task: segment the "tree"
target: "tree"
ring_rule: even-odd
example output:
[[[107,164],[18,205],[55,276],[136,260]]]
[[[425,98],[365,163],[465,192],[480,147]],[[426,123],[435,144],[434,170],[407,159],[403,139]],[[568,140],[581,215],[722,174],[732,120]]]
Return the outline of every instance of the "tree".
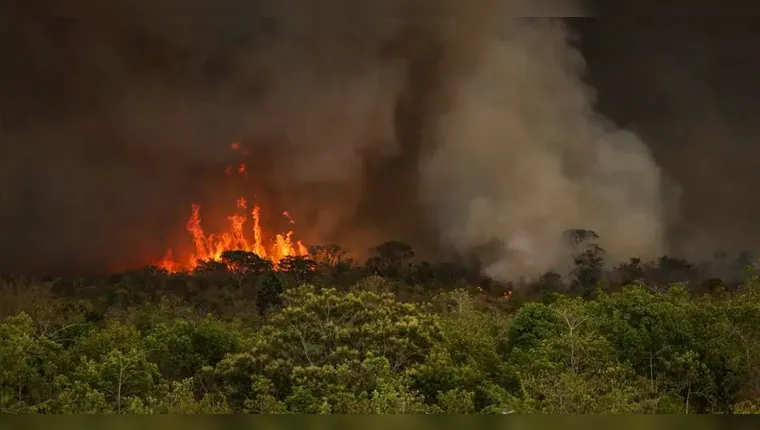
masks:
[[[260,281],[260,283],[256,297],[256,306],[260,314],[262,315],[271,309],[280,305],[282,302],[280,295],[284,292],[284,286],[280,278],[276,273],[271,272]]]
[[[157,365],[163,378],[180,381],[196,376],[204,366],[214,366],[228,354],[242,351],[245,342],[242,330],[231,324],[225,324],[209,316],[199,322],[186,319],[176,319],[170,322],[159,323],[145,339],[146,348],[151,362]]]
[[[533,290],[539,291],[544,294],[549,293],[557,293],[562,291],[566,288],[563,282],[562,277],[559,273],[553,272],[545,272],[540,278],[532,287]]]
[[[667,292],[653,291],[643,286],[625,287],[621,293],[613,295],[604,294],[597,298],[596,307],[601,330],[614,347],[620,360],[631,364],[637,374],[646,379],[650,396],[660,396],[664,405],[673,405],[673,397],[681,402],[678,409],[660,411],[682,413],[686,411],[703,413],[714,411],[722,403],[728,409],[737,387],[733,387],[731,374],[736,374],[729,357],[735,354],[730,328],[722,312],[707,299],[698,305],[688,297],[688,293],[683,285],[671,285]]]
[[[368,365],[368,360],[382,359],[387,361],[391,373],[397,375],[424,360],[426,352],[441,333],[435,316],[423,307],[398,302],[391,295],[360,291],[340,293],[333,289],[327,289],[318,294],[313,286],[304,285],[282,293],[284,307],[274,312],[269,319],[269,323],[256,334],[253,347],[249,352],[230,355],[216,367],[231,402],[239,409],[261,409],[264,404],[279,410],[285,406],[293,412],[319,412],[323,401],[326,410],[344,407],[348,398],[371,392],[378,388],[376,378],[366,374],[362,367]],[[258,399],[253,402],[244,399]]]
[[[634,257],[629,259],[629,261],[622,263],[613,270],[618,277],[618,281],[625,286],[632,284],[643,279],[645,275],[641,262],[641,258]]]
[[[415,254],[413,248],[409,245],[405,243],[397,241],[389,241],[375,247],[373,251],[374,255],[367,260],[366,267],[376,274],[389,277],[397,277],[406,264],[413,258]]]
[[[450,292],[440,294],[433,299],[441,313],[442,339],[433,346],[424,363],[415,369],[412,387],[428,400],[435,400],[441,412],[460,413],[479,411],[493,405],[494,400],[491,395],[494,385],[509,386],[510,382],[503,355],[509,328],[509,320],[503,315],[487,313],[477,309],[475,299],[465,290],[460,289]]]
[[[581,288],[584,296],[589,297],[602,278],[603,273],[604,261],[603,257],[604,251],[602,248],[594,244],[588,244],[582,253],[574,258],[575,267],[572,272],[575,278],[576,285]]]
[[[146,413],[179,414],[226,414],[231,412],[224,396],[217,392],[205,393],[199,396],[194,389],[197,384],[194,378],[188,378],[178,381],[171,381],[167,384],[162,385],[160,398],[152,399],[149,405],[138,399],[133,400],[130,404],[130,412],[142,414]]]
[[[221,257],[221,262],[234,273],[249,274],[265,274],[271,272],[273,269],[273,264],[270,260],[263,258],[252,252],[240,251],[225,251]]]
[[[694,265],[683,259],[669,256],[666,256],[659,257],[654,275],[656,282],[663,285],[673,283],[690,281],[694,275],[695,269]]]
[[[73,350],[80,359],[73,374],[75,379],[82,382],[104,394],[109,403],[117,413],[125,412],[132,401],[138,398],[143,402],[150,402],[156,395],[160,376],[158,367],[148,360],[147,353],[142,337],[133,327],[114,323],[103,330],[94,331],[79,339]]]
[[[0,413],[27,413],[35,411],[35,405],[44,400],[47,393],[56,392],[57,388],[54,383],[54,376],[69,369],[68,356],[61,346],[44,336],[38,336],[34,322],[29,315],[22,313],[8,319],[0,324]]]
[[[570,255],[574,264],[574,268],[572,272],[575,278],[574,286],[581,289],[584,296],[588,297],[592,294],[592,290],[602,278],[604,262],[603,256],[606,251],[594,242],[599,238],[598,234],[591,230],[581,229],[571,229],[563,232],[563,238],[569,249]]]
[[[147,360],[145,349],[131,348],[127,350],[114,349],[97,359],[82,359],[75,374],[77,379],[83,380],[93,387],[104,393],[113,406],[115,412],[121,413],[130,402],[137,398],[144,402],[150,400],[157,386],[159,374],[157,366]]]
[[[410,269],[408,277],[408,282],[413,285],[419,285],[430,286],[436,279],[436,275],[435,270],[432,264],[426,261],[422,261],[418,262],[415,262],[410,265]]]
[[[220,261],[214,260],[198,260],[197,265],[194,270],[194,274],[210,274],[223,273],[228,271],[228,266],[224,263]]]
[[[297,280],[300,282],[307,280],[308,276],[316,271],[317,265],[315,261],[309,257],[303,256],[287,256],[282,258],[278,264],[278,269],[285,273],[295,275]]]
[[[562,235],[565,242],[569,247],[572,258],[575,259],[587,252],[588,247],[592,245],[599,239],[599,235],[592,230],[582,229],[570,229],[565,231],[564,231]]]
[[[325,245],[317,245],[308,247],[310,257],[314,260],[319,268],[324,273],[322,274],[330,275],[335,268],[340,264],[347,253],[348,252],[336,244],[329,244]]]
[[[579,299],[562,296],[550,304],[531,304],[519,310],[510,336],[513,347],[509,354],[520,388],[511,404],[518,412],[555,413],[572,413],[631,412],[644,410],[638,399],[646,398],[642,382],[627,365],[616,358],[614,348],[599,332],[599,320],[595,318],[592,305]]]

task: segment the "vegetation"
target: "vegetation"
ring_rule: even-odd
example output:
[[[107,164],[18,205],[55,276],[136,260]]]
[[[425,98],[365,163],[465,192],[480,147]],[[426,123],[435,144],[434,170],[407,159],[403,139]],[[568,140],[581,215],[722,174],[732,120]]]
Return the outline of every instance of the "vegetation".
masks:
[[[567,277],[551,272],[534,282],[501,283],[481,277],[477,267],[460,263],[434,264],[415,260],[412,248],[400,242],[382,243],[364,265],[359,265],[336,246],[313,247],[310,257],[291,257],[277,265],[246,252],[228,252],[220,263],[205,262],[192,274],[172,274],[153,268],[113,276],[73,279],[4,277],[0,296],[0,413],[677,413],[754,413],[760,411],[760,281],[753,270],[738,270],[755,264],[748,253],[731,260],[723,256],[703,267],[666,257],[647,265],[636,259],[609,270],[604,268],[603,249],[586,242],[596,235],[569,233],[576,267]]]

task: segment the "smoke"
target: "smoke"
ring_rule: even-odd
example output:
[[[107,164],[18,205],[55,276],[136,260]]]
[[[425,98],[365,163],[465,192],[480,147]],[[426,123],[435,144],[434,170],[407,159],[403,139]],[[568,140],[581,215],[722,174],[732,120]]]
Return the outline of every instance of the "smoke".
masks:
[[[200,202],[206,218],[223,220],[227,208],[242,189],[256,195],[270,215],[287,208],[296,220],[298,233],[310,243],[336,242],[358,252],[385,239],[397,238],[411,242],[424,255],[465,254],[495,241],[502,244],[487,272],[500,277],[531,275],[562,263],[561,231],[580,227],[596,230],[613,256],[653,255],[664,249],[659,170],[636,135],[616,129],[594,112],[594,95],[581,80],[585,65],[566,28],[555,20],[515,20],[526,10],[524,1],[476,0],[463,9],[460,2],[427,0],[375,2],[341,0],[179,1],[148,2],[116,0],[94,3],[82,0],[55,7],[56,2],[10,3],[4,5],[0,81],[2,129],[0,154],[1,196],[6,221],[0,228],[0,266],[20,270],[67,269],[112,270],[148,264],[185,236],[184,223],[191,202]],[[221,172],[230,161],[230,142],[240,142],[249,150],[250,181],[231,185]]]
[[[636,128],[650,146],[663,171],[682,188],[679,201],[680,218],[669,232],[670,251],[689,259],[711,259],[716,251],[722,250],[734,255],[745,249],[757,250],[760,234],[756,221],[760,215],[760,199],[752,189],[760,180],[760,172],[755,165],[760,154],[757,143],[760,132],[757,121],[760,86],[754,77],[760,70],[756,49],[759,39],[753,14],[728,18],[723,14],[694,14],[692,19],[676,19],[651,16],[643,20],[632,18],[642,13],[633,11],[629,16],[614,16],[602,19],[587,27],[584,51],[590,64],[591,79],[598,90],[600,107],[618,122]],[[653,6],[641,1],[640,10],[649,10]]]
[[[601,236],[601,245],[610,251],[608,256],[613,261],[632,256],[651,257],[660,255],[664,248],[664,215],[662,206],[660,172],[647,147],[632,133],[617,129],[594,111],[594,94],[582,81],[585,63],[579,52],[571,44],[571,35],[561,22],[549,20],[513,20],[500,23],[477,40],[478,57],[469,73],[452,83],[452,101],[449,108],[438,120],[435,130],[436,148],[422,160],[423,195],[433,209],[445,243],[462,253],[497,240],[502,250],[486,269],[489,275],[504,278],[533,276],[568,263],[567,248],[561,239],[563,231],[573,228],[592,229]]]
[[[334,240],[336,231],[344,229],[362,193],[361,175],[364,153],[393,151],[393,104],[399,82],[398,67],[379,58],[387,25],[375,29],[378,20],[370,8],[359,8],[338,0],[317,9],[315,2],[246,2],[234,0],[215,2],[167,0],[160,2],[110,0],[104,3],[82,0],[61,5],[50,1],[4,3],[0,81],[2,129],[0,157],[4,222],[0,229],[0,267],[8,270],[117,270],[157,261],[167,247],[182,244],[190,202],[200,202],[208,221],[224,220],[238,193],[255,194],[270,220],[287,208],[303,223],[310,240]],[[251,182],[232,184],[221,174],[231,160],[230,143],[238,141],[251,149]]]

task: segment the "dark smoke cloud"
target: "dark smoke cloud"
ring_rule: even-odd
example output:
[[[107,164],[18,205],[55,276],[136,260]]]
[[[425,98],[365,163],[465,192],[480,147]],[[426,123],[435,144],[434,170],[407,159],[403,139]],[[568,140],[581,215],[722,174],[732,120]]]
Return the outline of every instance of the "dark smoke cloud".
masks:
[[[660,171],[637,135],[620,131],[594,113],[594,93],[580,80],[586,71],[583,59],[570,42],[573,32],[556,22],[512,22],[527,3],[478,0],[463,7],[456,0],[364,2],[351,1],[127,0],[53,2],[41,0],[3,3],[0,24],[0,117],[2,121],[0,172],[3,221],[0,231],[0,268],[19,270],[113,270],[146,264],[163,253],[165,247],[186,239],[183,229],[191,202],[200,201],[208,220],[221,219],[244,184],[233,184],[221,173],[230,161],[229,143],[240,140],[250,149],[251,188],[274,219],[281,209],[290,209],[307,241],[341,243],[356,251],[391,237],[409,241],[427,256],[466,251],[495,239],[503,244],[489,272],[500,277],[527,274],[561,263],[556,233],[567,227],[587,227],[599,230],[611,251],[652,255],[664,250]]]
[[[65,3],[41,0],[2,2],[0,87],[3,146],[0,153],[3,213],[0,247],[3,267],[11,270],[112,269],[143,264],[180,236],[190,202],[199,200],[211,206],[205,213],[213,221],[215,204],[227,203],[233,194],[219,175],[227,162],[229,142],[241,140],[253,148],[258,190],[274,205],[284,205],[305,219],[313,240],[335,240],[359,247],[402,231],[416,213],[381,208],[413,207],[414,193],[392,192],[382,177],[399,177],[386,182],[406,187],[411,166],[390,175],[377,167],[406,154],[407,139],[397,139],[397,129],[409,128],[399,110],[414,116],[417,87],[408,81],[407,65],[420,71],[429,66],[421,58],[435,41],[428,22],[432,13],[452,14],[453,5],[442,3],[434,8],[425,2],[391,2],[376,6],[374,2],[245,1],[74,1]],[[408,108],[397,107],[400,93],[411,94]]]
[[[760,234],[756,221],[760,215],[760,199],[754,190],[760,181],[760,172],[757,167],[760,151],[757,142],[760,131],[757,120],[760,83],[755,77],[760,73],[760,62],[757,49],[760,38],[756,30],[756,15],[752,13],[739,15],[729,8],[723,13],[699,14],[669,18],[641,15],[648,2],[641,2],[638,14],[629,17],[618,15],[578,24],[586,35],[583,48],[590,65],[590,80],[598,90],[600,109],[622,124],[634,128],[650,146],[655,157],[672,182],[680,185],[679,217],[669,232],[671,252],[694,259],[710,258],[718,249],[733,253],[743,249],[757,250]]]

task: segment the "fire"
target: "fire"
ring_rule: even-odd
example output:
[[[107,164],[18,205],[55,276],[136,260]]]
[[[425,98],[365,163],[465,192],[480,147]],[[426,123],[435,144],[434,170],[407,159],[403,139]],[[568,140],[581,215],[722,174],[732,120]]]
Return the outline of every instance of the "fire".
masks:
[[[197,267],[199,262],[211,260],[220,261],[222,254],[226,251],[245,251],[254,253],[260,257],[270,259],[275,265],[284,258],[291,256],[303,256],[308,254],[307,247],[300,241],[293,241],[294,233],[292,229],[284,233],[274,235],[271,241],[267,245],[260,223],[260,206],[252,205],[249,212],[249,204],[245,197],[240,196],[236,201],[237,213],[227,217],[229,228],[226,232],[215,234],[207,234],[202,227],[201,212],[200,204],[193,204],[191,208],[191,215],[186,225],[186,229],[193,238],[194,250],[184,264],[175,261],[173,252],[170,248],[161,262],[156,265],[170,272],[191,271]],[[287,210],[282,213],[290,225],[296,224]],[[247,176],[246,165],[241,163],[237,174]],[[237,143],[231,144],[232,150],[238,150],[241,146]],[[232,166],[228,166],[224,173],[232,174]],[[246,232],[252,236],[250,241]]]
[[[260,223],[260,206],[253,206],[250,212],[250,231],[252,235],[252,240],[248,239],[246,233],[246,225],[249,219],[246,215],[236,214],[228,217],[229,225],[229,231],[218,234],[207,234],[202,227],[200,205],[192,205],[192,213],[186,227],[193,239],[194,251],[185,264],[178,263],[173,257],[173,252],[170,248],[158,266],[170,272],[190,271],[197,267],[199,261],[211,260],[220,261],[222,255],[225,251],[240,250],[254,253],[263,258],[267,258],[276,264],[285,257],[292,256],[303,256],[308,254],[308,249],[302,242],[293,240],[294,230],[275,235],[269,247],[265,242]],[[246,199],[242,197],[237,200],[237,209],[245,209],[247,205]],[[290,224],[294,221],[288,217]]]

